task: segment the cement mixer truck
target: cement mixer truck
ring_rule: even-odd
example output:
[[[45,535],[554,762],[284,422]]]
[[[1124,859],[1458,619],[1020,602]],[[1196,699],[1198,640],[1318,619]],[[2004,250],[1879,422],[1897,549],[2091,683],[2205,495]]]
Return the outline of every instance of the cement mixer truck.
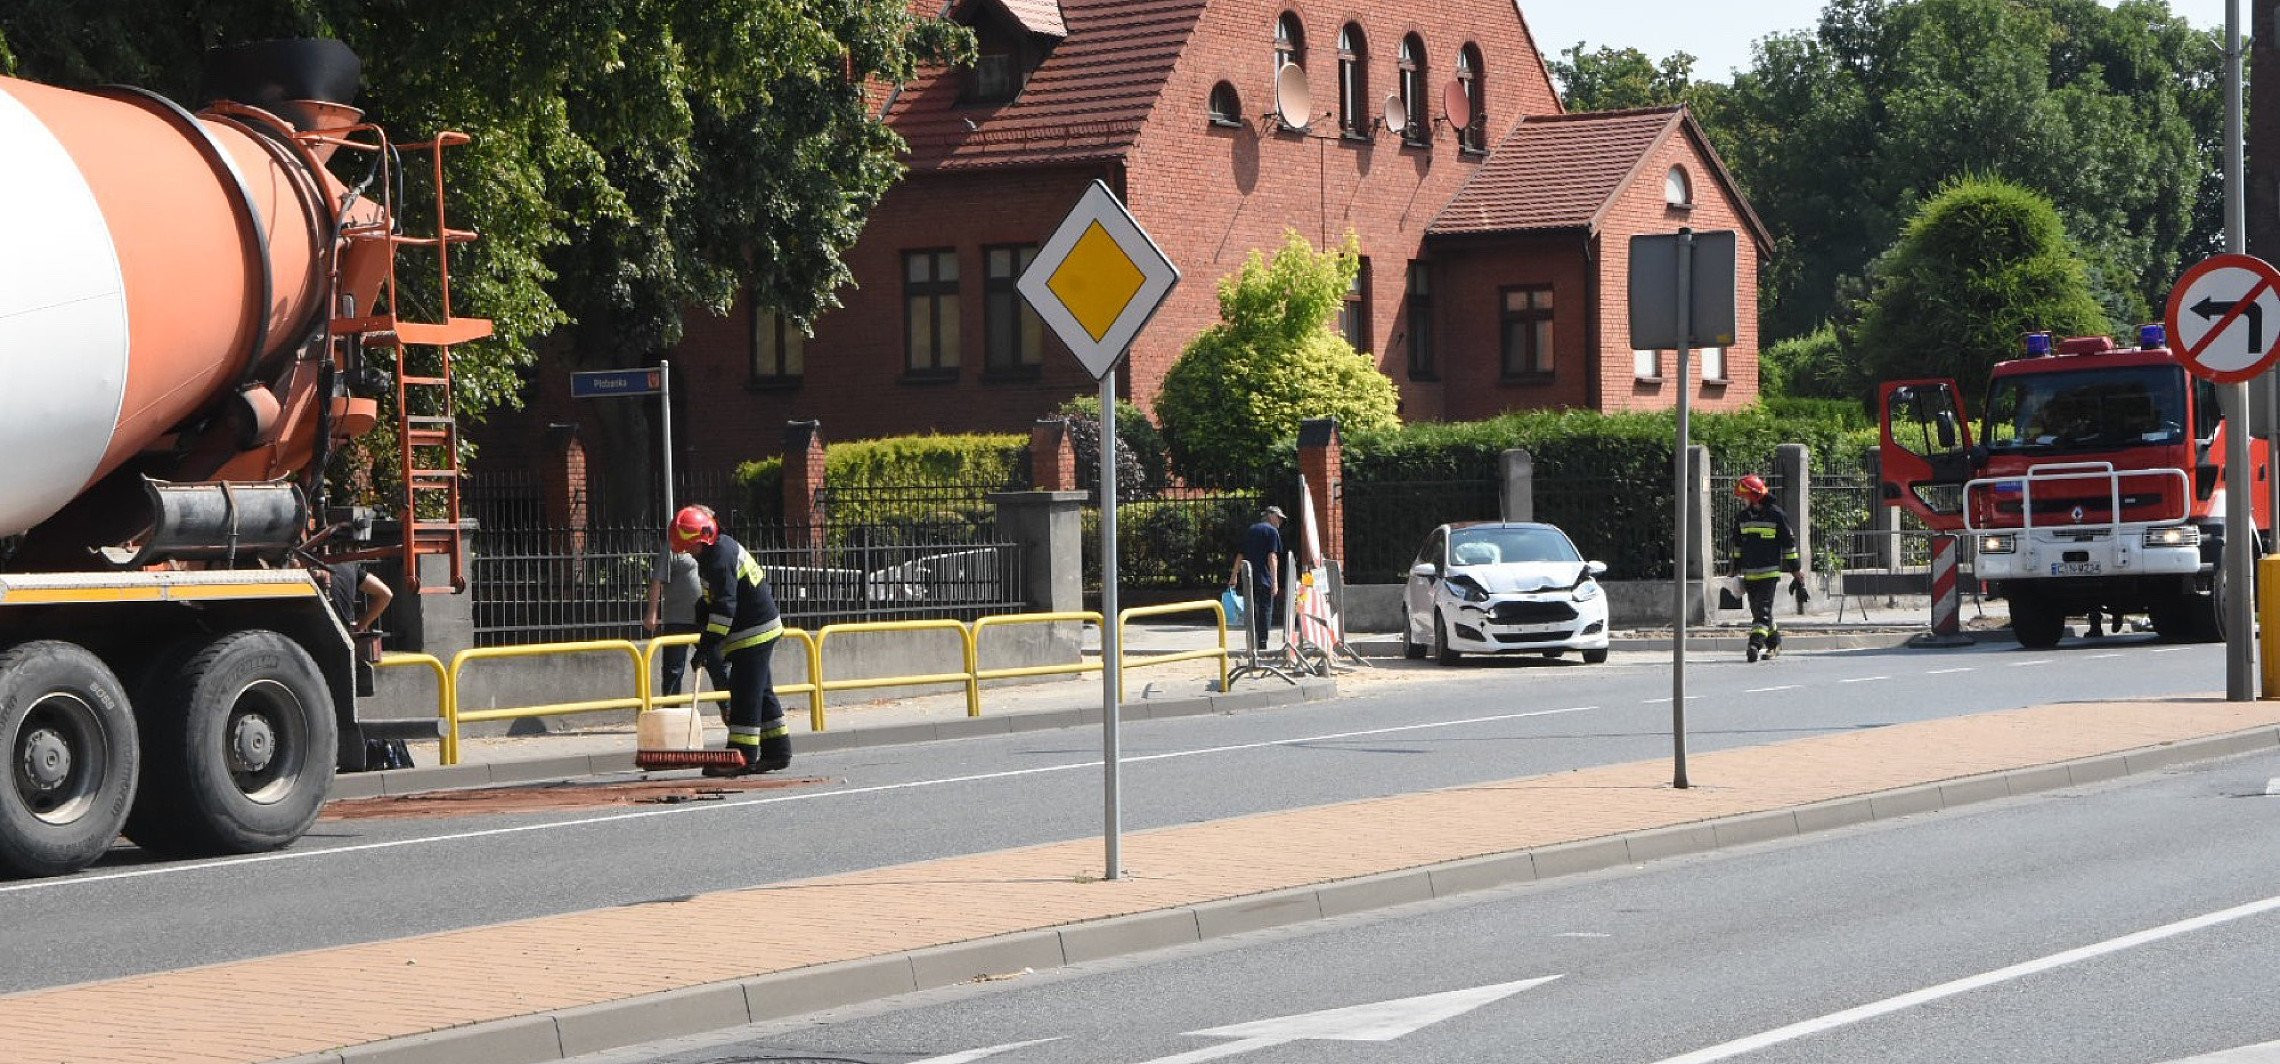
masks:
[[[317,579],[325,564],[351,560],[398,565],[413,590],[448,593],[464,586],[449,348],[489,335],[490,322],[452,312],[448,249],[475,236],[445,225],[442,152],[465,136],[397,144],[354,109],[358,60],[338,41],[267,41],[214,53],[196,113],[152,92],[126,88],[74,91],[0,76],[0,243],[0,628],[0,876],[64,875],[95,862],[121,837],[163,856],[255,853],[291,844],[313,823],[337,771],[365,767],[358,695],[370,693],[370,663]],[[385,409],[403,482],[389,537],[356,536],[358,510],[330,504],[324,470],[337,450],[381,426]],[[434,272],[417,317],[398,301],[398,262]],[[424,180],[436,190],[419,212],[400,212],[406,188]],[[402,213],[422,213],[424,235],[408,232]]]

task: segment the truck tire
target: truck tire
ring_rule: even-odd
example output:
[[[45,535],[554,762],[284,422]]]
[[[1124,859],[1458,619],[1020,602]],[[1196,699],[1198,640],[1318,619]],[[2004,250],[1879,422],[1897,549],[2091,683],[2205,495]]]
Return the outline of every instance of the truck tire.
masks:
[[[0,652],[0,750],[7,758],[7,784],[0,788],[0,876],[53,876],[80,870],[100,858],[119,835],[137,791],[138,733],[125,691],[109,668],[85,648],[59,641],[34,641]]]
[[[2211,576],[2211,591],[2205,593],[2189,592],[2183,596],[2187,621],[2183,639],[2201,642],[2222,642],[2226,639],[2225,620],[2227,581],[2223,565],[2218,565]]]
[[[2058,643],[2066,631],[2065,616],[2059,609],[2046,601],[2040,594],[2029,591],[2010,591],[2008,595],[2011,625],[2016,640],[2023,647],[2029,649],[2049,649]]]
[[[313,823],[329,791],[335,764],[337,727],[329,690],[317,666],[300,646],[275,631],[249,630],[225,634],[155,674],[135,706],[146,739],[141,798],[126,821],[125,834],[140,847],[166,857],[253,853],[280,848],[299,838]]]

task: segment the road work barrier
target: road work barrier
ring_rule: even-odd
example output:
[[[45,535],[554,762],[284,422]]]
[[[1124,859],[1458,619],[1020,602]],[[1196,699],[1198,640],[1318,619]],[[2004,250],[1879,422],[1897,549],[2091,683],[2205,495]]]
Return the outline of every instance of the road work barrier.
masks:
[[[1119,649],[1118,702],[1127,701],[1123,677],[1132,669],[1189,660],[1216,658],[1219,665],[1219,691],[1227,691],[1229,684],[1229,653],[1227,645],[1227,622],[1224,608],[1218,600],[1212,599],[1128,608],[1120,612],[1117,621],[1117,644]],[[1217,629],[1217,647],[1134,658],[1124,653],[1126,625],[1135,617],[1179,614],[1205,611],[1212,615]]]
[[[459,730],[461,723],[518,719],[642,708],[650,702],[651,692],[647,662],[641,648],[629,640],[593,640],[573,642],[471,648],[458,652],[452,659],[448,677],[453,693],[446,697],[447,725],[439,760],[444,765],[458,764]],[[516,658],[550,657],[591,653],[625,654],[634,672],[634,696],[468,711],[457,705],[465,667],[471,661]]]

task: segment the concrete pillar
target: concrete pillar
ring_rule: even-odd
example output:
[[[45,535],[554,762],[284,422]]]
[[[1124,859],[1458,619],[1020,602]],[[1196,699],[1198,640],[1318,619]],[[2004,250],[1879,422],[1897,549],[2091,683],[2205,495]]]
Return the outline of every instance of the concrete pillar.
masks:
[[[1688,450],[1687,502],[1689,515],[1688,576],[1692,579],[1701,579],[1705,573],[1711,571],[1707,566],[1715,537],[1723,533],[1710,527],[1713,511],[1710,504],[1710,461],[1708,449],[1703,445],[1692,445]]]
[[[1802,444],[1792,443],[1777,445],[1774,470],[1778,487],[1777,500],[1790,519],[1798,543],[1803,569],[1812,571],[1816,564],[1811,533],[1811,492],[1810,487],[1811,465],[1809,448]]]
[[[826,486],[825,447],[818,421],[789,421],[785,428],[782,470],[783,508],[788,546],[819,551],[824,546],[826,524],[822,496]]]
[[[1500,459],[1502,473],[1501,516],[1504,521],[1533,521],[1533,455],[1525,449],[1515,448],[1502,451]]]
[[[1901,554],[1898,533],[1900,526],[1900,508],[1884,500],[1880,450],[1869,447],[1863,457],[1863,465],[1867,473],[1871,491],[1870,516],[1872,529],[1876,534],[1869,545],[1875,566],[1889,571],[1898,569]]]
[[[1335,418],[1318,418],[1301,421],[1298,439],[1299,467],[1309,486],[1314,513],[1313,518],[1324,557],[1319,559],[1301,559],[1303,564],[1343,560],[1342,446]],[[1286,543],[1303,541],[1293,536],[1286,536]]]
[[[386,634],[385,649],[431,654],[447,662],[459,651],[475,646],[472,593],[442,594],[422,594],[406,588],[401,566],[390,564],[375,564],[370,568],[395,593],[389,608],[375,625]],[[450,586],[449,559],[434,555],[424,555],[419,558],[421,584],[429,588]],[[469,520],[462,525],[471,535],[475,523]]]
[[[1022,587],[1028,612],[1061,612],[1083,610],[1081,512],[1089,494],[1082,491],[1029,491],[990,494],[988,498],[996,507],[996,527],[998,538],[1021,547]]]
[[[1068,420],[1062,417],[1039,419],[1033,426],[1030,447],[1032,489],[1041,492],[1078,491],[1076,459]]]

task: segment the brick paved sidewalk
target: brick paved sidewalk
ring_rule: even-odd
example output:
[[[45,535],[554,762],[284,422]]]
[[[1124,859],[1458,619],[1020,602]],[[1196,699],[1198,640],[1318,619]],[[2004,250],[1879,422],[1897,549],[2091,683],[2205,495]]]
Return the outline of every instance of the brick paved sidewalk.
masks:
[[[1134,833],[1124,839],[1125,879],[1101,882],[1101,840],[1092,838],[610,909],[0,997],[0,1056],[27,1064],[263,1061],[317,1053],[320,1060],[546,1060],[997,974],[1126,952],[1181,941],[1489,886],[2102,779],[2189,759],[2280,747],[2280,703],[2199,698],[2037,707],[1699,754],[1690,759],[1691,790],[1670,789],[1668,761],[1640,762]],[[734,952],[690,947],[742,926]]]

